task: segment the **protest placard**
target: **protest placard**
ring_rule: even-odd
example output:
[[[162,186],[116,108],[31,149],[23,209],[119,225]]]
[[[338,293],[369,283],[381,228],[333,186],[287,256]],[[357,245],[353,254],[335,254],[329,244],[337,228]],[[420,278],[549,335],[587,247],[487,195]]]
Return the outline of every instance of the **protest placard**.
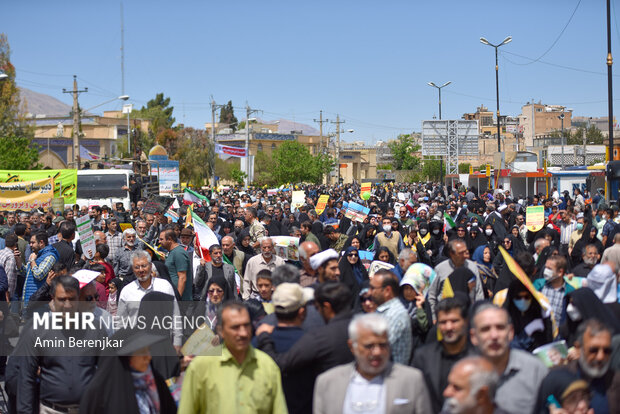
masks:
[[[319,215],[322,214],[325,209],[327,202],[329,199],[329,195],[321,195],[318,200],[317,203],[315,210]]]
[[[163,213],[167,210],[174,201],[174,198],[170,197],[160,196],[152,196],[145,202],[144,207],[144,212],[148,214]]]
[[[540,230],[544,227],[544,221],[545,217],[544,210],[544,206],[529,206],[526,210],[526,226],[530,232],[536,232]]]
[[[349,202],[347,208],[345,212],[345,217],[349,218],[353,221],[363,222],[365,218],[369,213],[370,209],[359,204],[354,202]]]
[[[75,219],[76,224],[76,228],[85,257],[89,259],[93,259],[96,249],[91,220],[88,214]]]
[[[374,260],[370,265],[368,271],[369,278],[372,279],[372,278],[377,271],[381,269],[385,269],[390,270],[394,268],[394,266],[388,263],[382,262],[383,261]]]
[[[271,238],[274,244],[274,248],[275,254],[285,260],[298,261],[299,259],[299,238],[295,237],[285,236],[272,236]]]
[[[296,210],[305,203],[305,192],[303,191],[293,191],[292,194],[292,200],[291,205],[294,210]]]
[[[119,226],[121,230],[121,232],[123,232],[127,229],[133,228],[132,224],[130,223],[119,223]]]

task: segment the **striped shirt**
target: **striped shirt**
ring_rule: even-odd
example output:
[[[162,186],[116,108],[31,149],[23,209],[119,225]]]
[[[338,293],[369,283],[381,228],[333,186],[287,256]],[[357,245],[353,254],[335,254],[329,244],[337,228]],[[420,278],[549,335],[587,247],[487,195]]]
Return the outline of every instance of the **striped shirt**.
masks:
[[[560,236],[560,243],[563,245],[568,245],[570,241],[570,237],[572,233],[576,230],[577,222],[573,220],[568,224],[563,221],[561,222],[559,226],[561,231]]]
[[[411,357],[412,349],[412,335],[410,317],[399,298],[394,298],[382,304],[377,308],[377,312],[385,317],[388,322],[388,340],[390,344],[393,361],[400,364],[408,365]]]
[[[5,247],[4,249],[0,250],[0,264],[4,269],[7,275],[10,297],[12,298],[15,290],[17,278],[17,270],[15,258],[13,250],[9,247]]]

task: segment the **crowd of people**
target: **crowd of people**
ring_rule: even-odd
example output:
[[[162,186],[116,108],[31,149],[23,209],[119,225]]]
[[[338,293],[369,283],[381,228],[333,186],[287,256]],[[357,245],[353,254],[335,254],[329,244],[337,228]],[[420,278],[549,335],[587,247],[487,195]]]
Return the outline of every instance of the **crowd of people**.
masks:
[[[76,206],[62,211],[0,211],[0,367],[10,413],[519,413],[620,413],[620,219],[617,205],[579,191],[524,197],[499,188],[486,190],[462,185],[442,186],[432,183],[380,183],[362,197],[359,185],[297,185],[307,198],[293,205],[289,188],[276,192],[263,189],[205,191],[207,203],[180,206],[173,215],[145,209],[146,200],[135,197],[128,211],[121,206]],[[219,351],[209,355],[188,355],[183,346],[196,331],[179,328],[140,331],[111,328],[102,333],[124,344],[108,354],[56,355],[42,350],[32,321],[45,314],[91,313],[97,321],[125,315],[201,315],[211,335],[208,346]],[[76,219],[89,215],[96,244],[85,249],[76,232]],[[527,208],[539,205],[544,211],[544,225],[528,224]],[[278,236],[288,236],[297,254],[279,253]],[[352,201],[368,207],[368,214],[348,214]],[[328,204],[317,208],[320,195],[329,195]],[[47,339],[72,332],[43,332]],[[102,332],[88,332],[85,339]]]

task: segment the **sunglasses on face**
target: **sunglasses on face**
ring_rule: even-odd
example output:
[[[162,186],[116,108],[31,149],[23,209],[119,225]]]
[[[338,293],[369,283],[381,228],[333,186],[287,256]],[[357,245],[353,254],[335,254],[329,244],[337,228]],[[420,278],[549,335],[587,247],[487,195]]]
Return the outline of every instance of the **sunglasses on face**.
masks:
[[[358,257],[358,254],[354,253],[350,253],[349,252],[348,257]]]
[[[219,289],[212,289],[208,290],[208,293],[211,294],[222,294],[223,292],[223,290]]]
[[[363,296],[361,299],[361,301],[362,303],[369,302],[369,301],[372,302],[372,298],[369,296]]]
[[[99,298],[99,294],[94,294],[96,295],[89,295],[85,297],[85,301],[88,302],[90,302],[94,300],[98,300]]]

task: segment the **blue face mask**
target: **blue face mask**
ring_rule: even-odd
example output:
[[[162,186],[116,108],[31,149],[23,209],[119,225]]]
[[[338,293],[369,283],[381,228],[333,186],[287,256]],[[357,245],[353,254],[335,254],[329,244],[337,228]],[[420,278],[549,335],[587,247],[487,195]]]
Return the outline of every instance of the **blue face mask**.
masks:
[[[524,312],[528,310],[531,304],[531,299],[513,299],[513,302],[515,306],[519,311]]]
[[[583,228],[583,223],[577,223],[576,228],[578,230],[582,230]]]

